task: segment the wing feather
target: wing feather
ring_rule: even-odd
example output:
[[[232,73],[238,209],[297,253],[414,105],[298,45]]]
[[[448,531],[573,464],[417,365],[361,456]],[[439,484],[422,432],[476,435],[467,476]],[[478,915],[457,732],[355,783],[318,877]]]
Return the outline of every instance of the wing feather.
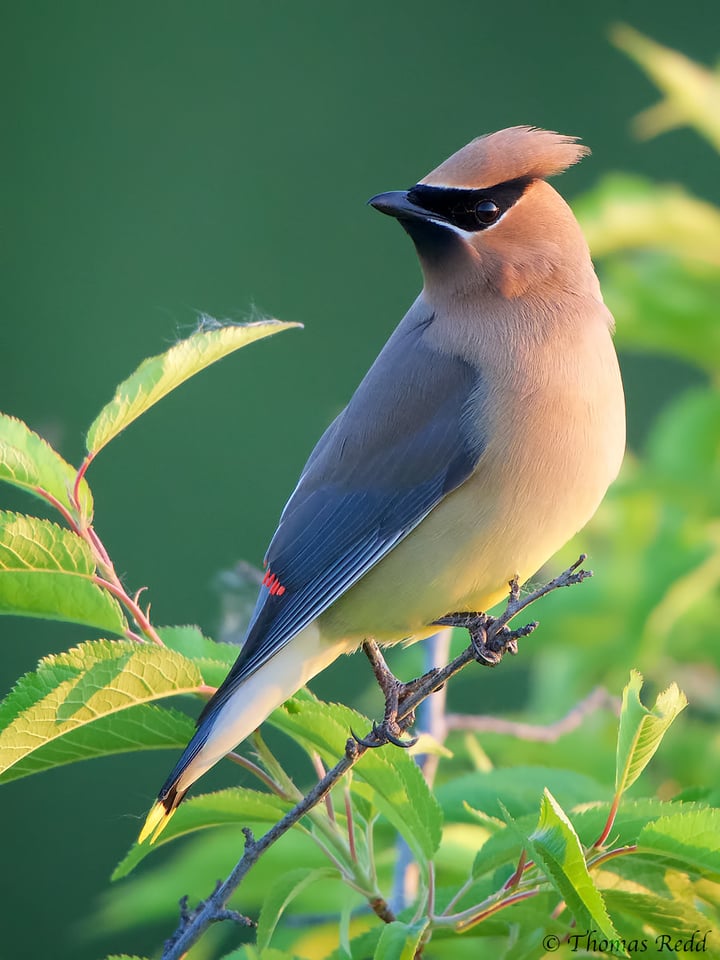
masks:
[[[284,589],[279,593],[267,584],[262,587],[244,645],[236,663],[200,718],[213,715],[243,682],[362,577],[419,524],[436,505],[472,473],[486,443],[467,411],[470,404],[476,409],[483,386],[480,370],[461,358],[441,355],[425,343],[423,335],[432,319],[411,322],[412,311],[395,332],[347,406],[318,442],[286,507],[266,555],[268,571]]]

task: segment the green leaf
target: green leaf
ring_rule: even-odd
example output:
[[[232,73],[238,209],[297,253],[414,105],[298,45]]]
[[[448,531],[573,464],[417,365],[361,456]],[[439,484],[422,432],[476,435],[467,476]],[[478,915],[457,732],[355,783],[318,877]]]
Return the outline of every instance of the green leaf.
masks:
[[[267,948],[263,950],[258,950],[256,946],[248,944],[243,946],[224,956],[221,960],[304,960],[295,954],[293,954],[274,948]]]
[[[516,865],[522,846],[517,834],[529,835],[538,820],[536,815],[526,815],[514,821],[515,830],[501,829],[489,837],[477,853],[473,867],[473,877],[478,878],[505,866],[508,871]],[[614,821],[612,834],[615,846],[637,843],[640,832],[645,825],[677,809],[676,804],[649,798],[624,801]],[[589,847],[601,832],[607,820],[611,804],[600,803],[571,810],[573,825],[582,843]],[[681,809],[696,809],[694,804],[682,804]]]
[[[720,435],[720,393],[705,389],[690,389],[685,392],[659,414],[650,432],[647,443],[647,468],[655,482],[681,502],[683,511],[693,512],[705,526],[709,517],[720,514],[720,445],[717,439]],[[705,590],[712,595],[714,585],[707,584]]]
[[[616,793],[619,797],[636,781],[651,759],[672,722],[687,705],[687,699],[674,683],[658,696],[652,709],[648,710],[641,702],[639,694],[644,680],[639,672],[633,670],[629,681],[624,690],[617,745],[616,776]]]
[[[73,761],[126,750],[183,745],[192,725],[175,712],[155,711],[146,706],[149,702],[177,693],[195,691],[202,679],[195,665],[178,654],[157,646],[126,641],[97,640],[85,643],[64,653],[43,659],[35,672],[25,675],[0,705],[0,780],[9,780]]]
[[[322,879],[329,878],[339,879],[338,871],[331,868],[310,869],[306,868],[292,870],[280,877],[264,901],[257,925],[257,945],[260,950],[264,950],[269,944],[280,918],[288,906],[301,892],[314,883]]]
[[[691,903],[668,898],[640,893],[636,890],[628,891],[609,889],[603,892],[607,908],[615,915],[620,914],[634,917],[639,921],[643,929],[650,928],[660,935],[669,935],[673,938],[690,936],[697,930],[704,931],[708,925],[708,918]],[[717,948],[720,937],[715,933],[713,942],[707,944],[717,954]]]
[[[114,397],[103,409],[89,428],[86,439],[88,453],[93,457],[111,440],[148,409],[185,381],[208,366],[247,344],[287,329],[302,326],[296,323],[286,323],[274,320],[241,324],[227,324],[205,323],[190,337],[176,344],[167,351],[143,361],[134,373],[117,387]]]
[[[636,117],[635,128],[638,135],[646,139],[686,124],[692,126],[720,151],[720,75],[690,59],[673,49],[660,45],[629,26],[619,25],[613,30],[612,39],[616,46],[630,56],[648,75],[665,95],[665,99]]]
[[[704,874],[709,874],[716,878],[720,878],[720,809],[710,808],[702,810],[683,811],[661,818],[645,826],[640,833],[638,840],[638,847],[681,861],[684,866]]]
[[[49,521],[8,512],[0,511],[0,614],[13,614],[80,623],[122,635],[127,627],[120,606],[112,596],[92,581],[96,565],[86,543],[75,534]]]
[[[474,810],[496,818],[503,816],[499,800],[515,818],[531,812],[536,815],[538,800],[546,786],[550,788],[564,808],[571,808],[581,804],[610,798],[610,790],[587,775],[570,770],[548,767],[521,765],[508,769],[500,768],[487,771],[477,771],[457,777],[437,787],[435,792],[447,822],[472,822],[477,819],[477,812],[471,812],[466,804]]]
[[[165,844],[181,836],[216,826],[261,823],[276,823],[293,805],[273,795],[248,788],[229,788],[217,792],[192,797],[181,804],[154,845],[145,844],[141,845],[135,844],[113,872],[112,880],[120,879],[132,871],[139,862]]]
[[[158,634],[166,646],[182,654],[192,660],[198,667],[206,684],[217,687],[221,684],[240,652],[240,648],[234,644],[220,643],[204,636],[199,627],[191,625],[184,626],[169,626],[158,628]]]
[[[372,956],[384,929],[384,925],[376,925],[352,938],[350,942],[351,957],[355,960],[355,958],[368,958]],[[341,944],[327,956],[324,960],[348,960],[348,953]]]
[[[580,929],[598,928],[607,939],[617,939],[617,934],[609,917],[602,897],[589,875],[583,851],[576,833],[569,819],[547,788],[542,801],[539,820],[536,828],[527,840],[534,860],[543,869],[547,878],[563,899],[574,916]]]
[[[401,750],[379,749],[368,751],[354,767],[352,791],[373,803],[405,838],[422,865],[433,856],[440,843],[442,820],[440,808],[413,759]],[[368,730],[371,725],[368,719],[343,705],[322,703],[304,691],[269,716],[269,722],[290,735],[311,754],[316,750],[327,764],[332,765],[343,755],[351,728],[357,732]]]
[[[615,173],[604,176],[591,191],[574,202],[573,208],[580,222],[594,258],[603,258],[622,251],[654,250],[680,258],[717,266],[720,261],[720,209],[708,202],[695,197],[680,185],[657,184],[637,175]]]
[[[374,954],[374,960],[413,960],[421,940],[429,924],[429,919],[422,919],[413,924],[395,921],[384,926]]]
[[[617,323],[617,344],[620,349],[651,352],[686,361],[715,377],[720,366],[720,331],[716,322],[716,308],[720,293],[720,274],[716,265],[711,266],[692,260],[682,260],[655,251],[613,256],[601,264],[600,271],[604,297]]]
[[[146,958],[143,958],[136,955],[111,955],[106,958],[106,960],[146,960]]]
[[[76,470],[69,464],[41,437],[29,429],[24,422],[4,414],[0,414],[0,480],[21,488],[36,496],[42,496],[40,489],[49,493],[73,514],[75,509],[70,496],[75,480]],[[91,492],[84,479],[78,486],[78,494],[82,515],[87,518],[92,516],[93,506]]]

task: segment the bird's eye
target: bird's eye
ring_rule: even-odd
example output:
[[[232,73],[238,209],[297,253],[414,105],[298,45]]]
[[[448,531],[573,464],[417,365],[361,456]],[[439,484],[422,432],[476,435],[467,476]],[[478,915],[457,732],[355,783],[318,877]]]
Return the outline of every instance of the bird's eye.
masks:
[[[475,207],[475,214],[478,222],[484,225],[492,224],[500,216],[500,207],[492,200],[486,199],[477,203]]]

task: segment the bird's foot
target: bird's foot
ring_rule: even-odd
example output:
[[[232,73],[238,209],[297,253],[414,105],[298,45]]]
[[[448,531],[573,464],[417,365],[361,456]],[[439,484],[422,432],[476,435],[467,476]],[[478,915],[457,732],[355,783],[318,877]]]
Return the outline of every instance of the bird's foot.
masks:
[[[417,738],[401,739],[415,719],[413,711],[400,719],[398,717],[400,707],[410,691],[407,685],[398,680],[389,669],[375,641],[368,641],[363,644],[363,649],[370,662],[379,685],[385,697],[385,708],[383,720],[379,724],[374,722],[370,737],[361,738],[352,733],[355,740],[364,747],[375,748],[390,743],[406,749],[413,746],[417,742]]]
[[[437,625],[460,627],[468,630],[476,661],[485,665],[494,666],[500,663],[506,653],[514,656],[518,653],[518,639],[527,636],[538,626],[538,622],[534,621],[522,627],[512,630],[502,620],[491,617],[481,612],[459,612],[449,614],[435,621]]]

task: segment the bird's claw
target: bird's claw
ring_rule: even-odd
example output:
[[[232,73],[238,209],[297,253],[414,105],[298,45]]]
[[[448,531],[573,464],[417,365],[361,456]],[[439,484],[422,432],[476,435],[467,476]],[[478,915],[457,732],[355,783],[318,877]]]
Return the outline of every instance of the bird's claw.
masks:
[[[438,619],[435,623],[441,625],[460,627],[468,630],[475,659],[481,664],[495,666],[500,662],[505,654],[516,655],[518,651],[518,638],[528,636],[539,624],[535,621],[512,631],[507,625],[483,613],[465,613],[452,613]]]
[[[396,720],[385,719],[380,723],[373,722],[371,734],[366,738],[357,736],[351,729],[351,734],[357,743],[367,748],[374,749],[389,743],[404,749],[409,749],[419,741],[417,737],[410,738],[405,740],[401,739],[404,730]]]

